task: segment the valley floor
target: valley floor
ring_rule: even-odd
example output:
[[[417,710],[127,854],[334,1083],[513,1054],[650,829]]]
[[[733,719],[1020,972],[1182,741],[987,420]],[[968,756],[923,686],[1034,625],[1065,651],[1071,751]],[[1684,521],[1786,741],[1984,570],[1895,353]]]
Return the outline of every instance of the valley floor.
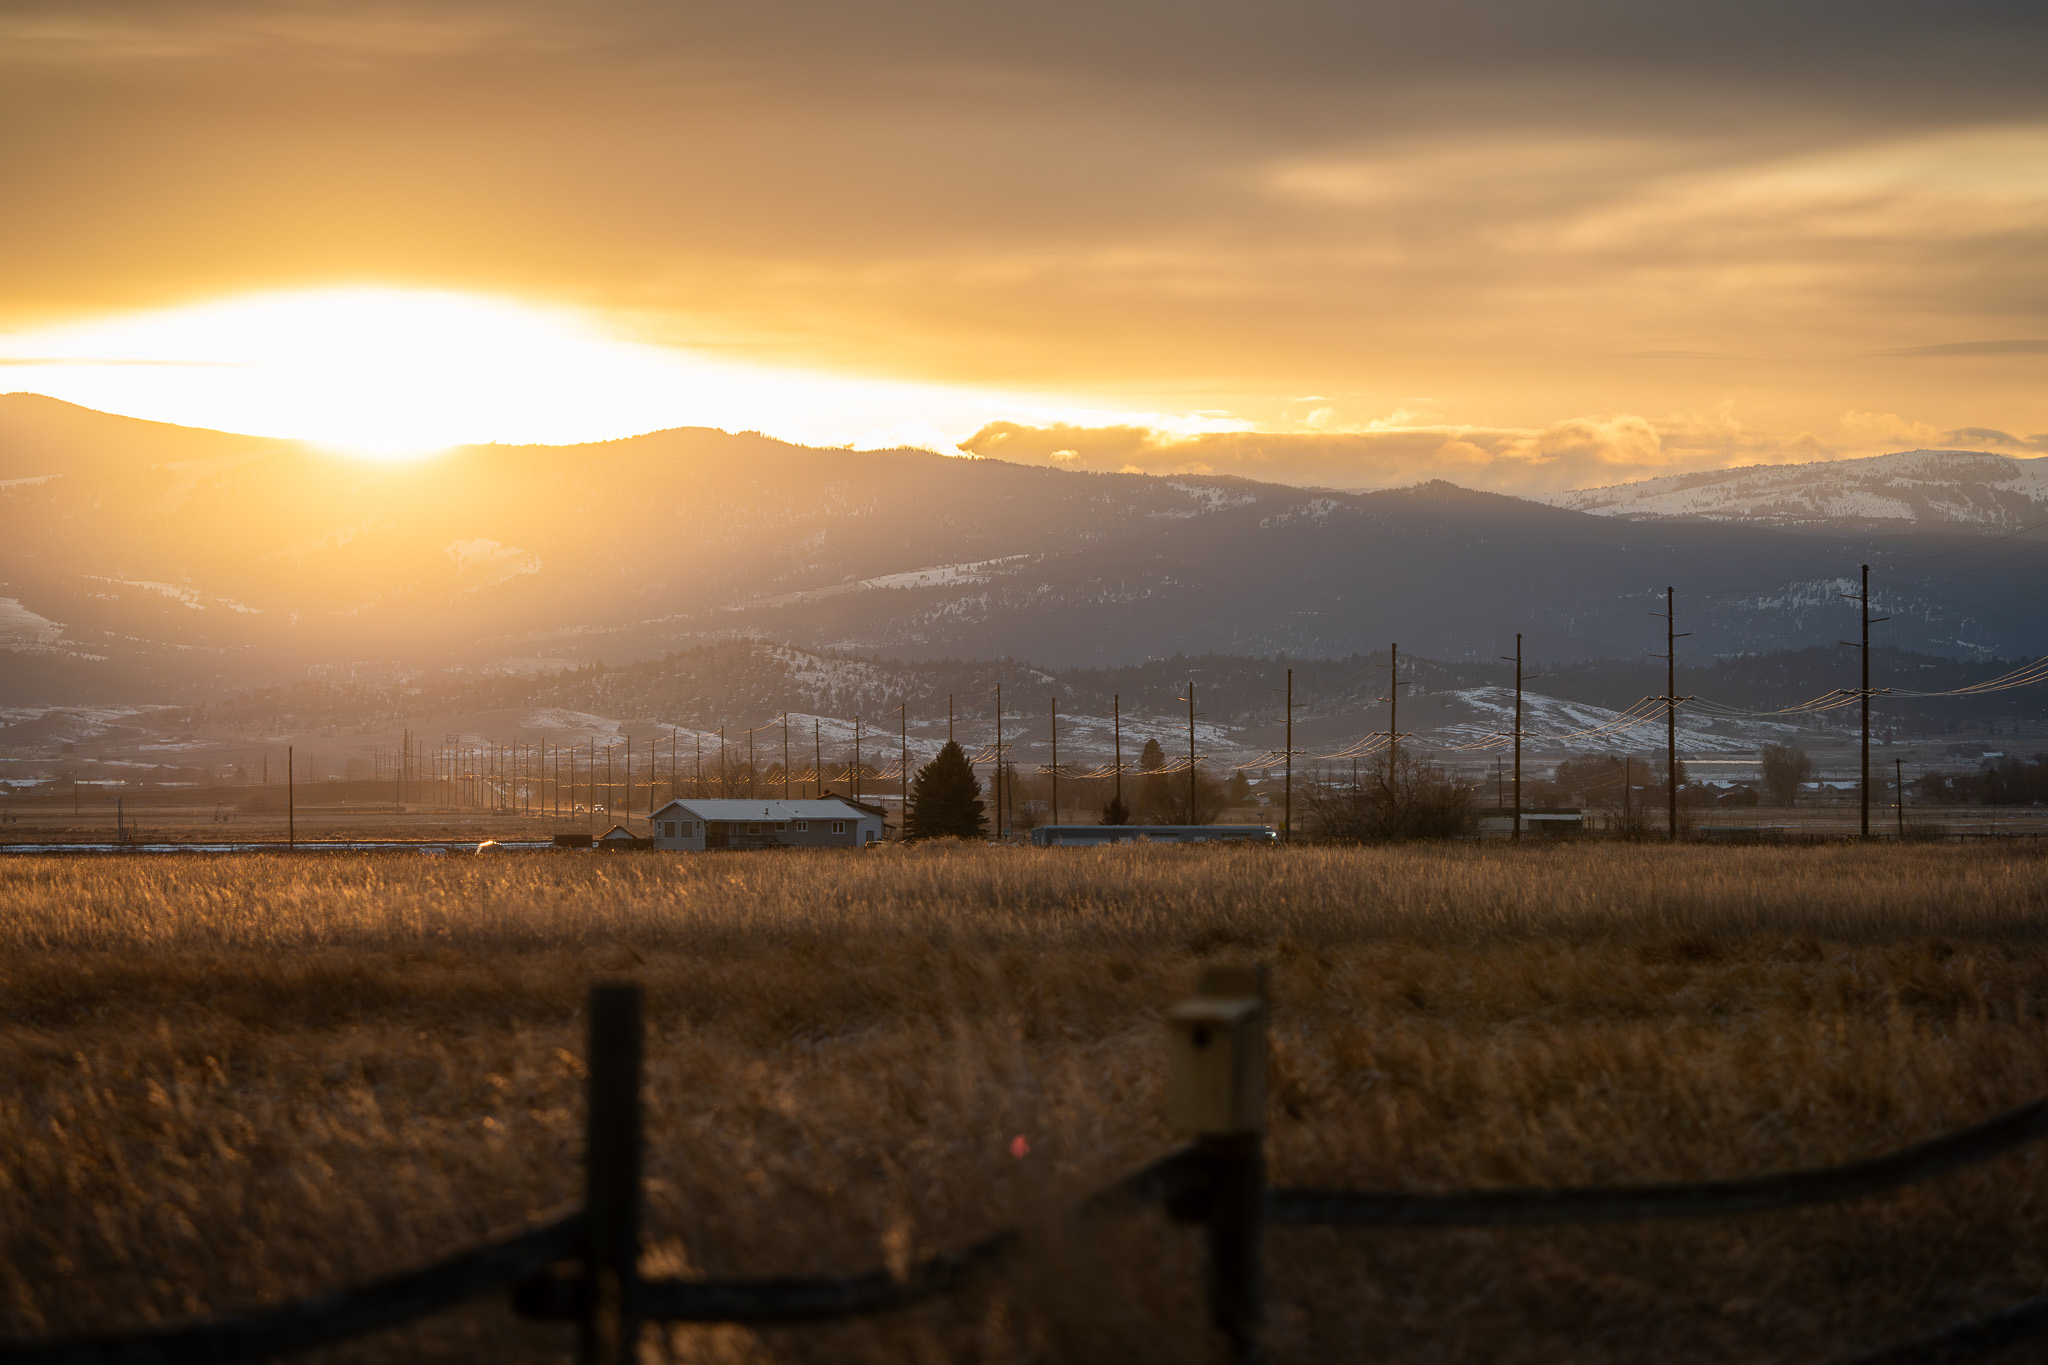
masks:
[[[648,1270],[668,1274],[817,1273],[871,1268],[1021,1222],[1034,1233],[1023,1265],[938,1304],[849,1326],[678,1329],[648,1350],[687,1361],[1192,1361],[1205,1355],[1198,1235],[1151,1214],[1076,1229],[1044,1212],[1167,1151],[1162,1016],[1207,962],[1262,960],[1274,971],[1273,1181],[1398,1190],[1740,1176],[1884,1153],[2048,1094],[2048,852],[2030,846],[1730,848],[1589,844],[1559,847],[1028,850],[941,846],[759,858],[304,856],[0,860],[0,1339],[166,1322],[298,1296],[446,1254],[579,1193],[585,990],[593,977],[632,976],[648,990]],[[1408,1232],[1272,1230],[1267,1240],[1274,1360],[1823,1361],[2042,1293],[2044,1151],[2025,1150],[1903,1193],[1804,1211],[1639,1227]],[[565,1360],[567,1332],[524,1324],[495,1300],[314,1357],[346,1361]]]

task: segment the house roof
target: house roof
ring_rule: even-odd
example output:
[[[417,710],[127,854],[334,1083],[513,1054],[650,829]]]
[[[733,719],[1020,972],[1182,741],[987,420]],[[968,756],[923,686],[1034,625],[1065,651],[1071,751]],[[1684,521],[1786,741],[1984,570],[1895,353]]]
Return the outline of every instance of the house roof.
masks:
[[[615,825],[598,837],[598,841],[636,839],[640,837],[634,834],[623,825]]]
[[[864,814],[873,815],[836,796],[821,799],[788,801],[760,799],[705,798],[680,798],[659,809],[652,818],[659,819],[672,810],[679,810],[698,820],[725,822],[860,818]]]

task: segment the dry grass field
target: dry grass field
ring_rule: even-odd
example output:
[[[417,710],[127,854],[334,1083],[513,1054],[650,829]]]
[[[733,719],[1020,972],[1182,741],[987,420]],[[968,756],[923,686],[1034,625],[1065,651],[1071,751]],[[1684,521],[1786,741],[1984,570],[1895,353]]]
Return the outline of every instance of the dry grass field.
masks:
[[[1203,961],[1265,959],[1276,981],[1274,1182],[1396,1188],[1733,1176],[1885,1152],[2048,1093],[2048,856],[1977,847],[1739,849],[1591,846],[1528,849],[891,849],[869,855],[10,858],[0,864],[0,1337],[157,1323],[281,1299],[437,1257],[577,1194],[583,994],[593,976],[631,974],[649,990],[649,1270],[662,1273],[822,1272],[873,1267],[1022,1221],[1033,1233],[1023,1265],[942,1303],[852,1325],[650,1333],[647,1358],[695,1361],[1183,1361],[1206,1355],[1195,1234],[1153,1213],[1076,1227],[1056,1214],[1064,1199],[1164,1152],[1162,1009],[1185,994]],[[2024,1152],[1898,1195],[1808,1211],[1643,1227],[1406,1232],[1277,1229],[1268,1234],[1272,1354],[1280,1361],[1820,1361],[2048,1291],[2048,1152]],[[567,1329],[523,1324],[495,1300],[320,1355],[323,1360],[564,1360]]]

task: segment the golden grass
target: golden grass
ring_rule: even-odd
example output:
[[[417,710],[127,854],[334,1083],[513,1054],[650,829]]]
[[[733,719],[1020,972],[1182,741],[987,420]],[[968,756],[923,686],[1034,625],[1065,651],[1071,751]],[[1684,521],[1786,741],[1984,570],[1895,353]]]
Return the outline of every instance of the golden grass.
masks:
[[[1275,1181],[1400,1188],[1736,1175],[1886,1151],[2048,1092],[2048,857],[2003,849],[1941,848],[1585,848],[1004,850],[956,848],[786,855],[9,859],[0,865],[0,1334],[15,1336],[167,1321],[276,1300],[433,1258],[577,1193],[583,993],[594,975],[630,973],[648,986],[649,1268],[664,1273],[820,1272],[866,1268],[1022,1220],[1035,1231],[1025,1266],[947,1302],[863,1323],[766,1331],[680,1328],[648,1351],[685,1360],[1191,1360],[1206,1352],[1194,1234],[1153,1215],[1075,1229],[1047,1211],[1163,1151],[1161,1009],[1184,994],[1202,960],[1263,958],[1276,975]],[[1902,1195],[1814,1211],[1636,1228],[1391,1233],[1275,1229],[1268,1242],[1276,1359],[1819,1360],[2048,1291],[2041,1156],[2028,1152]],[[333,1360],[560,1360],[567,1332],[520,1323],[494,1301],[322,1355]]]

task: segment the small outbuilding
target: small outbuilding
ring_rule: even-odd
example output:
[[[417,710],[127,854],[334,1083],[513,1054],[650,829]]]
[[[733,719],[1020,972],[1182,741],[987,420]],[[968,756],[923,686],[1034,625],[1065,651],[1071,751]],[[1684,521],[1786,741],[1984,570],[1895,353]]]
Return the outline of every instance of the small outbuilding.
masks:
[[[795,847],[832,847],[863,848],[881,841],[885,829],[882,811],[838,797],[811,800],[786,800],[718,798],[677,798],[653,813],[651,847],[666,850],[693,851]]]
[[[653,846],[652,841],[646,838],[635,835],[623,825],[616,825],[595,839],[595,847],[601,851],[619,851],[649,848]]]
[[[1522,833],[1548,837],[1577,834],[1585,828],[1583,811],[1579,808],[1554,807],[1550,808],[1523,808],[1520,820]],[[1513,812],[1503,810],[1480,815],[1476,825],[1481,835],[1512,836],[1516,822]]]
[[[1094,825],[1042,825],[1030,830],[1030,843],[1040,847],[1089,846],[1144,843],[1181,844],[1216,842],[1240,842],[1269,843],[1277,841],[1277,831],[1265,825]]]

